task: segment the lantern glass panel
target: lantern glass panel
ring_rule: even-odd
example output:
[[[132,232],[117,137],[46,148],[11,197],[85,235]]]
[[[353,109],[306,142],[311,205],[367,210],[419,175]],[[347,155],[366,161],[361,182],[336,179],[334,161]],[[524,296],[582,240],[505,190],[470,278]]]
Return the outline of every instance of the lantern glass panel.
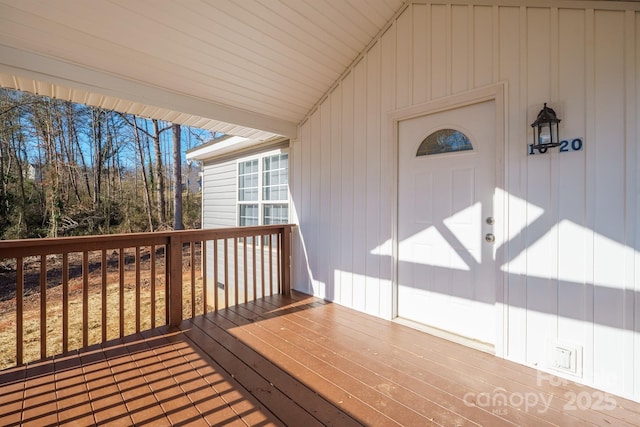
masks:
[[[538,142],[540,145],[544,145],[552,143],[551,124],[546,124],[539,127],[539,135]]]

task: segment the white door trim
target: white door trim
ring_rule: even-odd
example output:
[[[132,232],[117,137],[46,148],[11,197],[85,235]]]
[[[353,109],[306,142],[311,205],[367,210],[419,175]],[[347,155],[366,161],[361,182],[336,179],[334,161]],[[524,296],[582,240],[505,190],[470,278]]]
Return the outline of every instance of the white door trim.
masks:
[[[393,277],[392,302],[392,319],[398,318],[398,236],[399,224],[398,220],[399,210],[399,123],[405,120],[492,100],[495,101],[495,127],[496,143],[495,181],[496,189],[494,202],[496,207],[494,212],[497,226],[493,229],[498,243],[495,247],[496,259],[496,293],[495,297],[496,305],[496,338],[494,351],[497,356],[505,357],[508,321],[507,316],[507,275],[500,268],[504,263],[504,255],[508,253],[507,243],[508,229],[508,199],[506,189],[507,167],[505,161],[508,157],[508,146],[506,142],[507,128],[507,85],[506,81],[439,99],[399,109],[388,113],[386,122],[388,140],[392,142],[393,188],[392,231]]]

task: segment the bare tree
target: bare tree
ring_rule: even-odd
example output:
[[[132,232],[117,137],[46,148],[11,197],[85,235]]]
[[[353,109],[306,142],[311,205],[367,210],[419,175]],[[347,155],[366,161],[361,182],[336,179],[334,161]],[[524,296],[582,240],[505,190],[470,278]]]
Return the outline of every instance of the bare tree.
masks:
[[[161,133],[171,128],[169,127],[160,128],[158,119],[152,119],[154,132],[151,136],[154,142],[156,166],[157,197],[157,205],[158,219],[160,224],[166,224],[166,218],[165,179],[165,175],[162,158],[162,152],[160,142],[160,137]]]
[[[178,124],[173,124],[172,128],[173,142],[173,169],[174,191],[174,230],[181,230],[184,228],[182,214],[182,180],[181,165],[182,161],[181,150],[181,126]]]
[[[139,158],[144,186],[144,193],[145,209],[147,214],[149,230],[153,232],[154,230],[153,219],[151,205],[151,199],[149,185],[145,165],[145,155],[141,141],[140,130],[136,122],[137,120],[135,116],[134,116],[132,121],[128,121],[132,126],[134,134],[134,138]]]

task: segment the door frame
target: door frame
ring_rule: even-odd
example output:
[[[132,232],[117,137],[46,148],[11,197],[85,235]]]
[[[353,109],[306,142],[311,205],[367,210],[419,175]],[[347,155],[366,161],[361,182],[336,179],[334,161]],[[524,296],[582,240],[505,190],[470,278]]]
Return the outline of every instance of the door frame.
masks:
[[[392,195],[392,290],[391,307],[392,319],[398,319],[398,302],[399,226],[399,126],[402,121],[488,101],[495,101],[495,184],[497,190],[494,194],[494,215],[497,226],[493,229],[497,242],[494,246],[495,266],[495,291],[496,337],[494,351],[497,356],[506,358],[508,320],[507,315],[507,273],[500,268],[504,263],[505,257],[508,252],[508,195],[506,189],[507,166],[505,161],[508,157],[508,146],[506,142],[507,128],[507,82],[498,83],[439,99],[405,107],[388,113],[386,120],[388,140],[392,142],[392,174],[393,178]]]

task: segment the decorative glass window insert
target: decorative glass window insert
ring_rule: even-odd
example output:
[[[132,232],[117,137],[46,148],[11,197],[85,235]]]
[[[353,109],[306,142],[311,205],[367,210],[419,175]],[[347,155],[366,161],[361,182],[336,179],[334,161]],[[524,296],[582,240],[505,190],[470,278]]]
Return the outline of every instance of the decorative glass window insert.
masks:
[[[441,129],[431,134],[425,138],[418,149],[416,156],[421,156],[445,153],[461,151],[473,150],[473,147],[468,137],[462,132],[452,129]]]
[[[251,226],[275,224],[285,224],[289,222],[288,197],[288,153],[276,153],[238,163],[238,226]]]

